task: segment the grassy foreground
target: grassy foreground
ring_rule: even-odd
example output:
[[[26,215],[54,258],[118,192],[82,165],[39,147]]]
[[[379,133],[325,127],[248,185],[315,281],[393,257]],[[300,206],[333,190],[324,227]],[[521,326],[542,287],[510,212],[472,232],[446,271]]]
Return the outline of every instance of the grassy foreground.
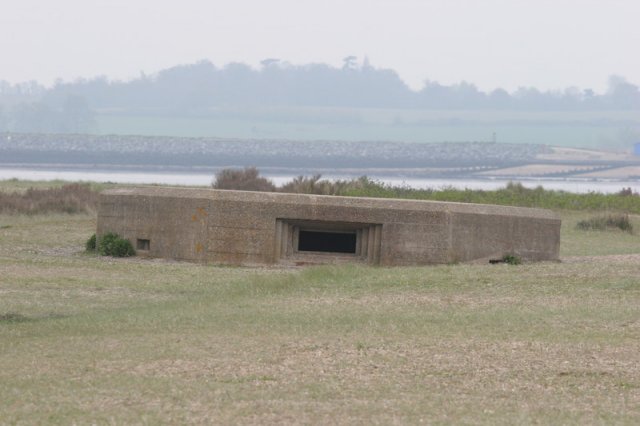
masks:
[[[640,421],[640,236],[636,234],[574,230],[576,222],[590,215],[574,212],[563,214],[562,254],[565,262],[522,265],[457,265],[416,268],[320,267],[296,270],[229,268],[153,260],[100,258],[81,253],[85,239],[95,230],[95,219],[88,215],[0,216],[0,424],[364,423],[603,423],[636,424]]]

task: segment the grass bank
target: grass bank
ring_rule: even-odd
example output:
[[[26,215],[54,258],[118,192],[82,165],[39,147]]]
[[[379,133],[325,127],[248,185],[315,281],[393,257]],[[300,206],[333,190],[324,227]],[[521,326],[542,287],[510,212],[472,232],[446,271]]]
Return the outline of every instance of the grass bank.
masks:
[[[616,212],[640,214],[640,195],[624,190],[615,194],[591,193],[581,194],[552,190],[546,190],[542,187],[530,189],[519,183],[509,183],[503,188],[495,190],[479,190],[446,188],[442,189],[416,189],[400,186],[387,185],[365,177],[348,180],[328,181],[319,175],[308,177],[301,176],[279,187],[260,175],[254,167],[236,170],[226,169],[217,174],[218,182],[213,186],[219,189],[270,191],[327,195],[425,200],[504,205],[512,206],[546,208],[559,211],[564,210],[600,212]],[[107,188],[129,185],[89,183],[85,184],[75,184],[61,181],[51,182],[28,182],[16,180],[0,181],[0,213],[10,213],[85,212],[96,210],[97,192]],[[60,206],[56,206],[55,200],[60,200]]]
[[[447,189],[415,189],[403,187],[386,185],[366,179],[360,179],[360,184],[345,188],[342,195],[353,196],[362,196],[386,198],[399,198],[470,203],[493,204],[526,207],[536,207],[556,210],[599,211],[619,211],[640,214],[640,196],[636,194],[623,192],[614,194],[606,194],[595,192],[582,194],[553,190],[547,190],[540,186],[533,189],[524,187],[521,183],[508,183],[505,188],[495,190]]]
[[[279,187],[260,175],[256,168],[249,167],[244,169],[225,169],[216,174],[214,188],[227,189],[265,191],[363,197],[393,198],[504,205],[512,206],[545,208],[556,210],[599,211],[614,211],[640,214],[640,194],[632,192],[630,188],[622,190],[615,194],[606,194],[595,192],[581,194],[555,190],[546,190],[541,186],[533,189],[527,188],[516,182],[510,182],[503,188],[495,190],[479,190],[447,188],[441,189],[415,189],[409,187],[385,184],[368,178],[364,176],[357,179],[330,181],[319,176],[300,176]]]

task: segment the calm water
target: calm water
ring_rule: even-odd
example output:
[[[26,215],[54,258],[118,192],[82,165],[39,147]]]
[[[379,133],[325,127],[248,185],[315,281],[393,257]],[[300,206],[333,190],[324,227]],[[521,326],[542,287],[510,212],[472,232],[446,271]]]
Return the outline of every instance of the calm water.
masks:
[[[214,173],[192,172],[108,170],[72,169],[74,170],[54,169],[0,167],[0,180],[13,179],[47,181],[56,180],[73,181],[127,183],[138,184],[160,184],[194,186],[210,186]],[[519,180],[524,186],[533,188],[540,185],[547,189],[560,190],[578,193],[594,192],[610,193],[619,191],[623,188],[631,187],[635,192],[640,192],[640,181],[610,181],[570,180],[543,180],[524,179]],[[396,185],[404,185],[414,188],[433,188],[437,189],[447,187],[489,190],[504,187],[509,180],[439,179],[429,179],[375,176],[370,178],[386,183]],[[275,175],[265,175],[279,185],[290,180],[295,176]],[[351,176],[327,176],[328,179],[346,178]]]

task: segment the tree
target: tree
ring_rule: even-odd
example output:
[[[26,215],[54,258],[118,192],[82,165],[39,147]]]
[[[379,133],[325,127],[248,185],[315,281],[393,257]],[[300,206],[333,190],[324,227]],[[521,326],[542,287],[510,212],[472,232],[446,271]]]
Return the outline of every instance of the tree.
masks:
[[[356,68],[357,66],[357,57],[352,55],[343,58],[343,70],[351,70]]]
[[[280,59],[274,58],[266,58],[260,62],[263,67],[263,68],[267,68],[271,66],[276,65],[280,62]]]
[[[640,108],[640,91],[638,87],[630,83],[623,77],[614,75],[609,78],[609,88],[608,93],[611,103],[614,108],[627,109],[636,109]]]
[[[8,119],[5,114],[3,109],[0,105],[0,132],[4,132],[8,131]]]

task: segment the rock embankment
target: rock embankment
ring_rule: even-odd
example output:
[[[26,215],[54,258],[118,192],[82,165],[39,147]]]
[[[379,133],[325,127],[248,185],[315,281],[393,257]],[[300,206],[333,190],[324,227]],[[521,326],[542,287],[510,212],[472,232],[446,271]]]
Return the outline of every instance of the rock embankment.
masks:
[[[363,141],[356,142],[336,141],[312,141],[163,137],[104,135],[11,134],[0,137],[0,163],[93,164],[151,166],[198,166],[219,167],[245,165],[264,167],[337,169],[346,168],[405,168],[428,167],[446,168],[467,167],[503,167],[531,162],[537,156],[549,151],[548,147],[541,145],[477,142],[425,144],[415,143]]]

